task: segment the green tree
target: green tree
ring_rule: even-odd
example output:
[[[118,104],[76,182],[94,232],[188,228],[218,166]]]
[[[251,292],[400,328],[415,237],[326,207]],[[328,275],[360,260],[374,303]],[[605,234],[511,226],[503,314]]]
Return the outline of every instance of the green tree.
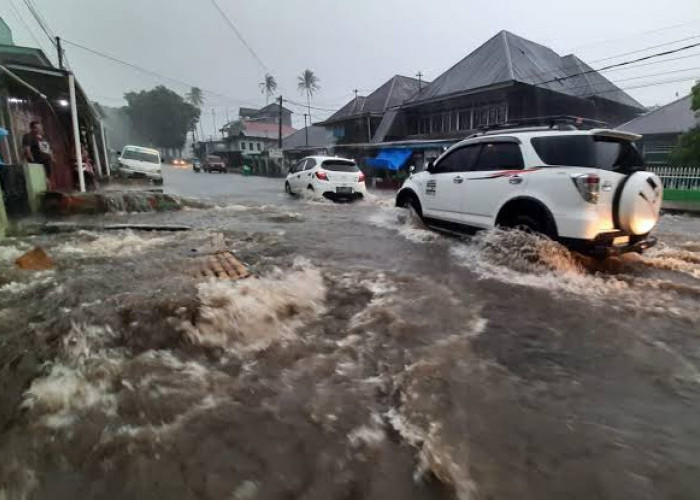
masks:
[[[688,166],[700,166],[700,126],[695,126],[680,136],[677,146],[673,150],[669,158],[671,165]],[[700,82],[697,82],[692,89],[692,95],[691,108],[696,114],[700,113]]]
[[[203,92],[200,87],[191,87],[190,91],[186,94],[185,98],[187,102],[188,102],[200,110],[201,115],[201,108],[205,101],[204,97]],[[203,127],[202,129],[201,121],[197,120],[200,125],[200,135],[204,141]],[[196,126],[193,126],[192,130],[193,144],[195,140],[195,134]]]
[[[298,90],[301,92],[306,94],[309,119],[311,123],[311,113],[310,102],[311,98],[316,91],[320,90],[319,80],[312,70],[306,69],[298,78]]]
[[[185,143],[187,133],[192,130],[199,119],[200,110],[175,92],[163,86],[158,86],[151,90],[125,93],[125,99],[128,104],[125,110],[132,120],[137,131],[155,147],[173,149],[181,149]]]
[[[277,84],[275,78],[269,74],[265,74],[264,81],[259,84],[262,93],[266,94],[266,105],[269,101],[269,98],[273,95],[277,89]]]

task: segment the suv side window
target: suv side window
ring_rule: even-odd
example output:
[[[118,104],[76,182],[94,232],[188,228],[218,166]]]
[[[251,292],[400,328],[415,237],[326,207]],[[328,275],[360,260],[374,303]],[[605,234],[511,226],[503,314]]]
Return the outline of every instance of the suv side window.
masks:
[[[473,169],[473,166],[481,148],[481,144],[475,144],[462,147],[451,152],[446,156],[435,166],[434,173],[442,173],[465,172]]]
[[[475,164],[473,170],[479,171],[524,169],[524,163],[519,144],[511,142],[492,142],[488,143],[484,143],[478,159]]]
[[[306,164],[304,168],[304,170],[309,170],[315,167],[316,165],[316,160],[314,159],[308,159]]]

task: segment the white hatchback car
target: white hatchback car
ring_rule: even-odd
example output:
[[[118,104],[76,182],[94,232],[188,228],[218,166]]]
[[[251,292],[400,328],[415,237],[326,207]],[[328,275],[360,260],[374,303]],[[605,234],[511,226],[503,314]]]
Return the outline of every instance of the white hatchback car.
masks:
[[[302,159],[290,169],[285,182],[285,191],[289,194],[298,194],[309,192],[334,200],[348,200],[362,198],[367,194],[365,183],[365,176],[353,160],[338,157],[320,156],[311,156]]]
[[[431,226],[448,230],[471,228],[518,227],[544,234],[574,249],[600,255],[633,251],[641,252],[657,241],[649,235],[658,221],[663,191],[662,183],[658,176],[644,170],[642,157],[632,143],[641,136],[616,130],[600,129],[582,130],[547,127],[531,127],[482,133],[468,138],[451,147],[424,171],[410,175],[398,193],[396,201],[397,206],[410,206]]]

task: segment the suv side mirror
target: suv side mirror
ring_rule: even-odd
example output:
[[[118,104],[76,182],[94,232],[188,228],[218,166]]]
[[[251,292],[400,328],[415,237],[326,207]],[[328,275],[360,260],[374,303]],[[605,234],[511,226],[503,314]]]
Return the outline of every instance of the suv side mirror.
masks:
[[[413,173],[417,170],[416,169],[415,165],[411,165],[409,168],[409,172],[412,173]]]
[[[430,160],[427,166],[427,171],[432,174],[434,170],[434,160]]]

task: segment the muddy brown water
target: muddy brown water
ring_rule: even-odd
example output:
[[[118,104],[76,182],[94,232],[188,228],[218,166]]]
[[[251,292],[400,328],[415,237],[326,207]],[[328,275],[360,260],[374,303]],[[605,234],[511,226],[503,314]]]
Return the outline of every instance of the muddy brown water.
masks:
[[[642,257],[590,262],[550,242],[515,232],[490,231],[463,240],[429,232],[382,194],[349,206],[284,196],[280,180],[166,170],[165,191],[206,201],[213,207],[172,213],[112,213],[100,218],[73,218],[80,222],[189,224],[194,230],[184,233],[86,231],[4,240],[0,251],[0,498],[220,498],[389,499],[697,498],[700,491],[700,354],[700,218],[665,215],[657,229],[660,245]],[[259,277],[236,282],[195,280],[188,271],[196,251],[210,243],[218,234]],[[11,267],[15,257],[40,244],[57,264],[53,271],[26,272]]]

